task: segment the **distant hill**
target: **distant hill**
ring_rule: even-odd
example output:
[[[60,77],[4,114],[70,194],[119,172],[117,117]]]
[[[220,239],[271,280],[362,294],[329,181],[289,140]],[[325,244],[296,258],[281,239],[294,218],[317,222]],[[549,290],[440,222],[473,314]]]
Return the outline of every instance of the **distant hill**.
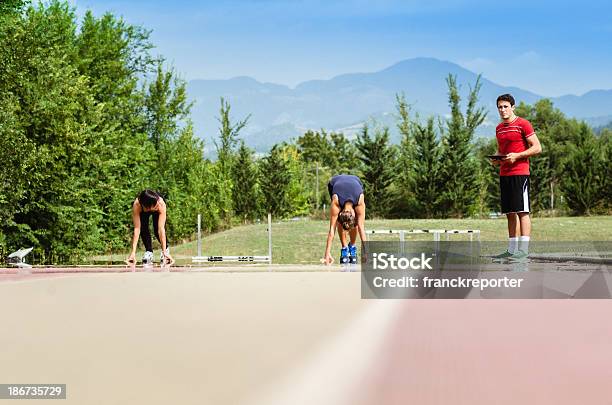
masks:
[[[413,108],[413,113],[418,113],[423,117],[434,115],[443,117],[448,114],[447,87],[445,80],[449,73],[455,75],[465,97],[477,78],[477,74],[452,63],[431,58],[417,58],[402,61],[378,72],[344,74],[328,80],[314,80],[301,83],[293,89],[283,85],[259,82],[249,77],[241,77],[225,80],[193,80],[188,83],[188,93],[195,103],[192,115],[197,133],[204,138],[209,149],[214,147],[212,141],[217,135],[218,123],[215,118],[218,114],[221,96],[231,103],[233,117],[240,120],[251,113],[251,118],[243,133],[246,143],[260,151],[265,151],[275,143],[301,135],[306,129],[320,129],[354,131],[372,117],[393,127],[395,108],[395,94],[403,92]],[[555,105],[569,116],[580,118],[589,118],[591,122],[602,120],[612,112],[612,90],[595,90],[580,96],[569,95],[551,99]],[[490,111],[488,119],[479,130],[480,135],[492,135],[497,119],[495,100],[500,93],[512,93],[517,100],[532,104],[543,96],[518,88],[501,86],[483,77],[480,98],[483,106]]]
[[[609,116],[609,121],[608,123],[604,125],[594,126],[594,128],[595,132],[599,134],[600,133],[605,129],[612,130],[612,116]]]

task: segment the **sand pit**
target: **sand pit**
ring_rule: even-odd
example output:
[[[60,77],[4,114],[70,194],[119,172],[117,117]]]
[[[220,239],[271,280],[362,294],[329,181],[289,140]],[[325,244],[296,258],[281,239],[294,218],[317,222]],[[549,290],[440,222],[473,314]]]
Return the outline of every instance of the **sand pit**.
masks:
[[[606,320],[612,308],[610,300],[434,300],[360,300],[360,274],[322,270],[316,271],[298,272],[295,268],[282,271],[217,269],[213,271],[116,273],[0,274],[0,313],[3,321],[0,336],[0,383],[67,383],[68,399],[61,403],[82,404],[403,404],[407,403],[430,404],[548,404],[607,403],[611,399],[606,382],[612,380],[612,350],[609,344],[612,327]]]

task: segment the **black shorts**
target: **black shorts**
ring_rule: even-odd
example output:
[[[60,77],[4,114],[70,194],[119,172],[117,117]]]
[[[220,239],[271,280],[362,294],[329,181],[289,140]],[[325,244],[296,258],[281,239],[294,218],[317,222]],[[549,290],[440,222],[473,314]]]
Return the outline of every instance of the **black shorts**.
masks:
[[[529,185],[529,175],[515,175],[513,176],[500,176],[501,206],[501,212],[504,214],[511,213],[530,212]]]

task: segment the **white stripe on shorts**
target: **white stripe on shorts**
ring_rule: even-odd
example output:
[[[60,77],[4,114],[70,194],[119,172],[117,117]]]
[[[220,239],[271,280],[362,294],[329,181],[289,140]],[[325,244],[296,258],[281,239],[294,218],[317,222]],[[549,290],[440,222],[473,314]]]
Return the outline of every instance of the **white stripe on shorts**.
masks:
[[[523,185],[523,201],[524,205],[523,208],[523,212],[529,212],[529,200],[528,189],[527,185],[528,179],[526,179]]]

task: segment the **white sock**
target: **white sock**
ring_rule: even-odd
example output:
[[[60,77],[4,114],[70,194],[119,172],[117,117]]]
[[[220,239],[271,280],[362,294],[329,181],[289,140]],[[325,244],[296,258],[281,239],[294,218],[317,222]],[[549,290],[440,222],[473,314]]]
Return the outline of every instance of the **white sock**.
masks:
[[[519,237],[509,237],[508,250],[509,253],[515,253],[517,250]]]
[[[519,241],[519,249],[524,252],[527,253],[528,253],[530,237],[528,236],[520,236]]]

